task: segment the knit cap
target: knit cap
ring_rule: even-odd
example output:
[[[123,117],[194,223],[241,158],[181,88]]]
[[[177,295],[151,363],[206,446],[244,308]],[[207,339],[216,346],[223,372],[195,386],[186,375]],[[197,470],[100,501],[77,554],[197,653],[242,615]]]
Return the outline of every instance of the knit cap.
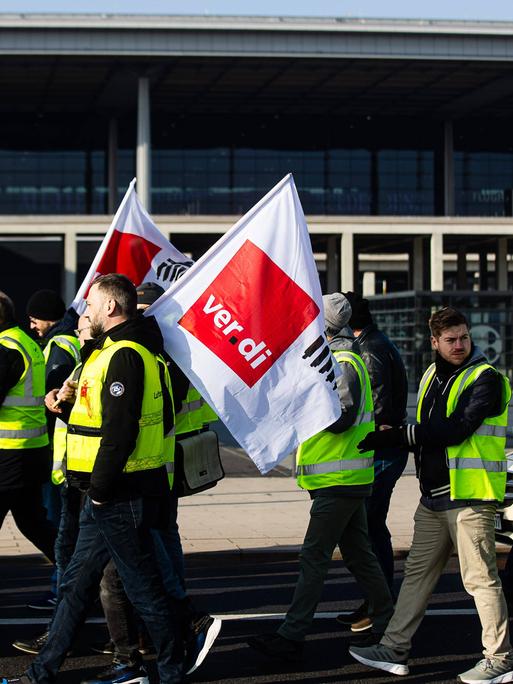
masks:
[[[367,326],[373,323],[372,315],[369,310],[369,302],[359,294],[351,291],[349,291],[343,294],[349,302],[352,310],[352,314],[349,323],[350,327],[357,330],[361,330]]]
[[[35,292],[29,299],[27,304],[26,311],[28,316],[39,320],[55,322],[60,320],[64,315],[66,309],[63,301],[59,294],[53,290],[44,289]]]
[[[323,296],[323,304],[326,327],[326,332],[333,335],[339,332],[343,327],[347,325],[352,313],[350,304],[347,298],[341,293],[333,293]]]
[[[151,305],[163,294],[165,290],[161,286],[156,283],[150,282],[145,282],[140,285],[137,289],[137,305]]]

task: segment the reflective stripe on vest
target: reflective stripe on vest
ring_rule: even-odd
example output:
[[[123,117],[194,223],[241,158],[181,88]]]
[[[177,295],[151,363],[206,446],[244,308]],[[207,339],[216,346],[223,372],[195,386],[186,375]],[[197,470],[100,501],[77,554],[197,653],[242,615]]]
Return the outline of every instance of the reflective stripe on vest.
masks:
[[[474,383],[484,371],[492,369],[499,375],[502,387],[501,410],[499,415],[487,417],[472,435],[459,444],[446,447],[449,470],[450,494],[452,500],[470,499],[503,501],[505,493],[507,465],[505,457],[505,448],[508,412],[508,404],[511,397],[511,389],[506,378],[486,362],[478,362],[460,372],[453,381],[447,400],[446,414],[448,418],[455,410],[462,393]],[[417,421],[421,422],[423,401],[435,374],[436,369],[433,363],[424,374],[419,387],[417,413]]]
[[[308,465],[299,465],[296,471],[296,475],[310,475],[334,472],[341,470],[359,470],[369,468],[369,458],[362,458],[360,459],[351,459],[326,462]]]
[[[163,395],[157,358],[143,346],[131,341],[123,340],[116,342],[107,337],[101,349],[95,349],[83,364],[76,396],[68,424],[67,441],[67,471],[92,472],[102,437],[102,391],[112,356],[120,349],[131,348],[139,354],[144,364],[144,386],[138,434],[134,451],[128,456],[123,472],[133,472],[156,468],[165,464],[164,451],[163,418]]]
[[[477,458],[449,458],[449,467],[452,469],[483,469],[489,472],[507,472],[507,461],[487,461]]]
[[[176,416],[175,431],[176,429],[176,436],[203,429],[203,417],[202,413],[203,409],[204,401],[198,391],[190,384],[185,400],[183,401],[181,410]]]
[[[307,440],[299,447],[297,457],[298,464],[296,472],[298,485],[306,489],[314,489],[332,486],[369,484],[374,480],[373,452],[368,452],[364,455],[359,454],[357,444],[370,432],[374,430],[374,418],[372,394],[369,376],[361,357],[352,352],[338,351],[333,355],[339,364],[347,363],[356,371],[360,388],[360,401],[354,424],[343,433],[337,434],[324,430]]]
[[[170,377],[169,368],[164,358],[159,355],[157,359],[163,371],[165,384],[170,396],[171,402],[171,408],[173,415],[173,427],[164,437],[164,457],[168,481],[170,489],[172,490],[174,483],[174,466],[176,441],[175,434],[175,426],[176,418],[174,404],[174,398],[172,388],[172,382]]]
[[[45,347],[43,352],[46,364],[50,356],[52,344],[54,344],[69,354],[77,365],[80,361],[80,344],[78,339],[71,335],[56,335],[50,339]]]
[[[0,449],[16,449],[35,448],[48,445],[48,438],[44,405],[45,385],[45,367],[43,354],[37,343],[19,328],[15,326],[0,333],[0,345],[6,348],[15,350],[20,353],[23,360],[23,371],[17,383],[10,388],[0,408]]]

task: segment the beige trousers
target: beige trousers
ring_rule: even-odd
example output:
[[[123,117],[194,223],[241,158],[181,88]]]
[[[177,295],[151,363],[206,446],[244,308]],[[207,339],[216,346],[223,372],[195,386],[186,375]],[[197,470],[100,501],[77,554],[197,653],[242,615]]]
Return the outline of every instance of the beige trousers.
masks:
[[[445,511],[433,512],[420,503],[414,517],[414,534],[411,548],[405,566],[405,575],[400,591],[395,610],[381,641],[384,645],[400,650],[409,651],[411,647],[411,640],[423,617],[429,599],[453,549],[457,550],[461,575],[465,589],[474,599],[482,628],[483,653],[486,657],[507,658],[511,652],[508,624],[508,613],[497,570],[495,549],[494,522],[495,505],[484,503]]]

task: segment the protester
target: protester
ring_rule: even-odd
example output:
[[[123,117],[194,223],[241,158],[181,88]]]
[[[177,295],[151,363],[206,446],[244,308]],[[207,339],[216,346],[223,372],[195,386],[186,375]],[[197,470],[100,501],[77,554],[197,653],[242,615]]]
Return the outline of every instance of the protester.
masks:
[[[15,678],[6,678],[6,682],[37,683],[45,684],[53,681],[95,596],[104,567],[112,556],[131,602],[145,623],[157,651],[157,666],[162,684],[182,682],[182,655],[179,648],[175,651],[175,628],[156,563],[149,529],[165,523],[168,515],[169,491],[164,460],[163,436],[168,427],[171,402],[156,355],[162,353],[162,337],[154,318],[137,316],[135,288],[126,277],[113,274],[95,279],[88,294],[86,314],[89,319],[94,343],[88,346],[77,388],[70,382],[54,397],[73,401],[69,418],[61,404],[58,409],[68,421],[67,454],[67,475],[72,485],[87,491],[75,551],[62,580],[59,601],[47,642],[25,674]],[[122,680],[147,684],[147,677],[138,653],[134,650],[130,673],[125,664],[113,664]],[[112,680],[112,667],[91,681]]]
[[[52,476],[54,483],[62,485],[61,490],[62,505],[59,526],[55,543],[55,559],[57,571],[57,592],[65,571],[73,554],[78,536],[79,528],[79,517],[84,499],[84,493],[75,487],[69,486],[66,476],[66,442],[67,424],[58,417],[55,422]],[[48,639],[49,627],[33,639],[18,639],[13,642],[12,646],[20,651],[36,655],[43,647]],[[89,320],[83,314],[78,321],[78,327],[75,331],[81,347],[90,339],[90,332]],[[48,409],[53,411],[55,402],[54,392],[50,392],[45,400]],[[79,363],[70,377],[71,381],[77,382],[83,364]],[[55,601],[55,607],[58,601],[58,594]]]
[[[361,663],[399,675],[408,675],[408,659],[412,638],[422,619],[430,596],[452,552],[457,551],[462,579],[466,590],[474,599],[482,628],[483,658],[471,669],[459,675],[461,682],[513,682],[513,656],[509,635],[507,609],[496,567],[494,524],[495,505],[504,499],[506,480],[505,445],[508,405],[512,393],[507,379],[492,367],[471,340],[465,315],[447,306],[434,314],[429,321],[432,347],[436,353],[435,361],[425,372],[419,387],[416,424],[370,433],[358,446],[364,454],[377,448],[414,447],[422,497],[415,515],[414,535],[395,612],[379,644],[366,647],[351,646],[350,654]]]
[[[75,310],[66,311],[63,300],[55,290],[44,289],[36,291],[28,300],[26,311],[29,318],[30,327],[38,336],[45,360],[46,378],[46,392],[60,388],[80,360],[79,351],[79,343],[74,333],[77,317]],[[60,523],[61,511],[61,487],[55,484],[51,478],[43,484],[43,503],[47,511],[47,518],[58,528]],[[58,576],[57,569],[52,578],[52,590],[39,600],[29,603],[28,607],[40,610],[51,610],[55,608]],[[51,412],[47,412],[47,423],[51,455],[53,448],[55,417]]]
[[[302,656],[304,638],[310,626],[317,606],[334,549],[338,545],[347,566],[362,587],[369,599],[369,610],[374,618],[374,633],[382,633],[392,613],[392,598],[379,564],[372,550],[368,536],[365,507],[365,499],[370,493],[374,475],[371,451],[362,457],[358,454],[356,446],[374,427],[372,394],[369,377],[358,351],[358,346],[351,331],[347,326],[351,313],[351,308],[347,299],[340,292],[323,296],[326,331],[331,350],[340,366],[341,376],[336,380],[342,414],[336,422],[301,445],[298,451],[297,479],[299,486],[309,491],[312,501],[309,524],[300,554],[300,572],[292,603],[282,624],[275,633],[258,635],[248,640],[249,645],[264,654],[288,660],[296,660]]]
[[[369,310],[368,300],[353,292],[343,293],[350,303],[352,312],[349,324],[357,340],[361,355],[369,374],[373,397],[375,422],[377,429],[388,427],[399,427],[406,424],[408,391],[408,384],[405,368],[398,349],[376,325]],[[403,447],[395,448],[379,448],[374,451],[374,479],[371,496],[366,499],[367,518],[369,533],[373,550],[381,566],[391,592],[394,597],[394,562],[391,535],[386,522],[393,490],[406,465],[408,457],[408,448]],[[343,624],[351,626],[352,631],[363,631],[372,627],[372,616],[368,615],[367,601],[363,602],[353,613],[338,615],[337,620]]]
[[[49,477],[49,444],[44,405],[45,383],[45,367],[43,355],[39,347],[15,322],[15,312],[12,300],[5,293],[0,292],[0,516],[0,527],[10,510],[19,529],[50,561],[54,562],[55,527],[47,520],[42,501],[41,486]]]
[[[165,528],[152,530],[157,558],[165,588],[175,610],[185,645],[185,672],[190,675],[203,662],[219,633],[222,621],[196,609],[186,590],[183,551],[177,523],[178,494],[174,482],[174,468],[169,468],[168,476],[171,487],[171,502],[169,522]],[[110,561],[102,578],[100,595],[111,639],[107,644],[94,648],[103,653],[112,653],[119,662],[123,660],[122,652],[127,652],[129,644],[139,643],[139,650],[146,653],[147,645],[138,630],[133,614],[114,564]],[[203,402],[191,402],[190,397],[191,391],[188,380],[165,352],[163,356],[169,369],[175,411],[178,415],[176,422],[173,414],[174,433],[178,439],[189,434],[196,425],[198,431],[203,428]],[[165,292],[157,283],[147,282],[137,287],[137,308],[142,313]],[[168,463],[174,466],[174,455],[171,450]],[[195,423],[195,416],[199,416],[199,422]]]

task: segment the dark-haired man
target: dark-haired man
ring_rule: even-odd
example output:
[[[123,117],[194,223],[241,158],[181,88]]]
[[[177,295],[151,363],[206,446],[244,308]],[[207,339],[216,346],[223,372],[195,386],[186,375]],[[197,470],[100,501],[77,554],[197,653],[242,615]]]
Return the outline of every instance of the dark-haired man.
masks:
[[[507,609],[496,567],[494,528],[495,505],[505,497],[506,461],[504,451],[508,408],[511,392],[508,380],[492,367],[471,340],[465,315],[447,306],[430,318],[431,342],[436,354],[435,362],[426,370],[418,388],[417,424],[370,433],[358,446],[363,451],[385,446],[408,445],[415,449],[418,476],[420,481],[421,499],[415,515],[414,537],[405,568],[405,575],[394,614],[379,644],[366,647],[350,646],[350,653],[361,663],[399,675],[408,674],[407,661],[412,638],[423,617],[428,600],[453,550],[457,551],[462,579],[466,590],[474,599],[482,628],[483,658],[471,669],[459,675],[459,681],[498,683],[513,681],[513,656],[509,636]]]
[[[168,416],[172,418],[171,401],[157,357],[163,350],[162,336],[154,318],[137,316],[137,297],[135,288],[125,276],[110,273],[95,280],[88,294],[86,314],[90,323],[90,334],[94,339],[84,345],[83,363],[77,386],[69,380],[55,397],[73,402],[67,420],[67,476],[70,484],[87,492],[81,516],[79,535],[73,556],[64,574],[59,590],[59,601],[51,626],[47,642],[24,675],[3,682],[48,684],[53,681],[95,597],[103,570],[111,556],[114,561],[129,599],[145,623],[156,648],[159,676],[161,684],[175,684],[182,681],[181,653],[174,653],[175,636],[172,616],[156,564],[150,532],[150,527],[157,527],[168,518],[169,493],[164,452],[164,433],[169,431]],[[149,684],[145,670],[134,650],[132,663],[115,663],[107,671],[96,676],[94,682],[113,681]]]

